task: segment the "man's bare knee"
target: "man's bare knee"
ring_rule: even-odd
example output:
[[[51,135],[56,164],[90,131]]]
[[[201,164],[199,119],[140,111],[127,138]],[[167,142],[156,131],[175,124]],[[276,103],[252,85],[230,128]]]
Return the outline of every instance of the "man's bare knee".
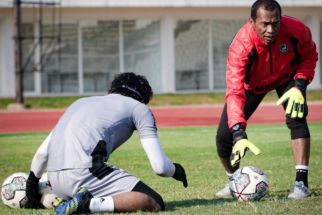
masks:
[[[113,196],[115,207],[115,211],[120,212],[130,212],[141,211],[158,212],[162,210],[162,207],[151,197],[146,194],[139,192],[127,192],[129,193],[118,194],[120,195]]]

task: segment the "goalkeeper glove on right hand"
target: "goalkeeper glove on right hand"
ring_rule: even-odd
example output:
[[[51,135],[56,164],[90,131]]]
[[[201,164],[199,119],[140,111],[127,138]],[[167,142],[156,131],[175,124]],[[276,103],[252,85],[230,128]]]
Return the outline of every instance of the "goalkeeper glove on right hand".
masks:
[[[261,150],[255,146],[252,142],[250,142],[247,138],[246,132],[245,132],[243,127],[240,124],[240,128],[237,128],[235,131],[233,128],[233,137],[234,145],[232,151],[232,153],[230,159],[231,165],[234,167],[239,164],[241,159],[245,156],[246,152],[248,149],[252,151],[255,155],[257,155],[261,153]]]
[[[177,180],[182,182],[184,187],[187,187],[188,185],[188,184],[185,171],[183,167],[179,164],[175,163],[173,163],[175,167],[175,171],[173,176],[172,177]]]
[[[44,207],[40,201],[41,197],[41,195],[39,192],[39,184],[38,184],[40,179],[36,177],[34,173],[31,171],[28,177],[26,184],[26,193],[27,201],[25,205],[25,208],[34,208],[32,209],[44,208]]]

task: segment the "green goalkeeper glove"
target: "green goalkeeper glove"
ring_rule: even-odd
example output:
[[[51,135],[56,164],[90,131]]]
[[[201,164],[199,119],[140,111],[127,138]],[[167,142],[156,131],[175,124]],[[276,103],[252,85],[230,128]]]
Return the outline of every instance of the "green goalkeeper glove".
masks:
[[[293,87],[290,89],[285,93],[283,95],[277,102],[277,103],[275,104],[280,105],[286,101],[288,100],[287,108],[286,109],[285,113],[290,115],[291,118],[303,118],[304,114],[304,104],[305,100],[301,91],[296,87]]]
[[[234,145],[232,151],[232,153],[230,159],[231,164],[233,167],[239,164],[241,159],[245,156],[246,152],[248,149],[252,151],[255,155],[257,155],[261,154],[261,150],[257,147],[251,142],[247,139],[247,135],[245,131],[244,132],[244,128],[241,124],[237,124],[232,128]]]
[[[308,83],[308,81],[302,78],[297,78],[294,82],[294,86],[285,93],[283,95],[277,102],[276,104],[279,105],[283,103],[288,100],[287,106],[285,112],[288,116],[289,114],[291,118],[303,118],[305,113],[305,97],[304,97]]]
[[[236,166],[245,155],[247,150],[250,149],[255,155],[259,155],[261,152],[262,151],[251,142],[247,139],[242,139],[238,141],[237,141],[233,148],[231,158],[231,164],[233,167]]]

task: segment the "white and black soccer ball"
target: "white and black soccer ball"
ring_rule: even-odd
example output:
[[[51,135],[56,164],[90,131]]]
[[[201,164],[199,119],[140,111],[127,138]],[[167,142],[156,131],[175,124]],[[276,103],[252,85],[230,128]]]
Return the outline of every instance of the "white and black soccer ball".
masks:
[[[16,172],[18,173],[14,173],[6,178],[2,184],[1,191],[1,196],[3,203],[7,206],[11,208],[23,208],[27,200],[26,193],[25,188],[26,190],[26,182],[29,174],[21,172]]]
[[[43,204],[45,208],[50,209],[48,208],[53,208],[53,205],[52,205],[55,200],[57,196],[53,191],[52,188],[48,179],[47,173],[44,173],[40,179],[39,182],[39,191],[41,195],[41,200],[40,200],[42,204]]]
[[[247,166],[239,169],[235,171],[229,184],[230,191],[233,198],[239,201],[258,201],[261,199],[268,193],[269,189],[269,184],[267,176],[266,176],[262,170],[256,167],[251,166]]]

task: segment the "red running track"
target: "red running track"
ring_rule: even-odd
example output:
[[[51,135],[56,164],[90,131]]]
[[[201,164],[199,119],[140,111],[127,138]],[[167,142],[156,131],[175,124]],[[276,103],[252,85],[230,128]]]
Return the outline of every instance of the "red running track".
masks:
[[[153,113],[155,115],[158,127],[167,127],[190,126],[218,125],[223,106],[219,105],[208,106],[194,106],[172,107],[164,107],[152,108]],[[19,112],[1,111],[0,114],[0,133],[32,132],[43,131],[47,132],[51,130],[63,113],[63,110],[28,110]],[[249,123],[265,124],[280,123],[284,123],[284,112],[281,106],[276,106],[273,104],[262,104],[254,114],[249,121]],[[309,106],[310,111],[308,117],[308,122],[322,122],[322,105],[321,101],[316,103],[310,103]]]

